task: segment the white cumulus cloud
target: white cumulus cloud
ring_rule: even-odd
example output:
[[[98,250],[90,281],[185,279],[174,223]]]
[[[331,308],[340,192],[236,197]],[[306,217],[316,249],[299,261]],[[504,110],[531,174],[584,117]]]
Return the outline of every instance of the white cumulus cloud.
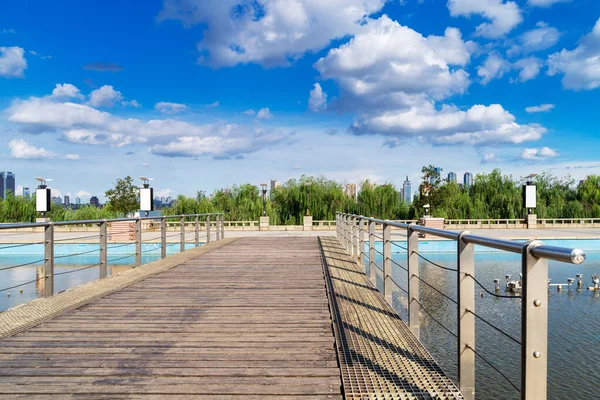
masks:
[[[556,157],[559,155],[556,151],[548,147],[543,147],[541,148],[528,148],[524,149],[520,156],[521,159],[531,161],[540,161]]]
[[[109,85],[105,85],[93,91],[92,91],[89,98],[88,105],[95,107],[112,107],[116,102],[120,102],[123,98],[122,94]]]
[[[548,112],[555,108],[555,104],[540,104],[542,105],[526,107],[525,110],[528,113],[535,113]]]
[[[530,53],[549,49],[557,43],[561,36],[560,31],[556,28],[550,26],[542,21],[536,24],[536,28],[525,32],[519,36],[518,43],[509,48],[507,52],[508,55],[515,55],[521,53]]]
[[[519,75],[518,81],[523,82],[533,79],[538,76],[543,65],[543,61],[536,57],[529,57],[516,61],[513,65],[514,68],[520,70]]]
[[[528,4],[532,6],[543,7],[549,7],[557,3],[568,2],[572,0],[528,0]]]
[[[24,56],[25,52],[23,48],[14,46],[15,47],[0,47],[0,76],[7,78],[23,78],[25,69],[27,68],[27,62]]]
[[[522,22],[523,19],[519,8],[516,2],[512,1],[498,0],[448,0],[447,5],[452,16],[460,16],[469,17],[473,15],[480,15],[484,18],[490,21],[481,24],[476,27],[476,35],[488,38],[501,38]]]
[[[271,112],[269,108],[261,108],[257,113],[257,118],[260,119],[269,119],[273,118],[273,114]]]
[[[75,153],[70,153],[72,154],[66,154],[64,157],[65,159],[70,160],[78,160],[80,159],[80,155]]]
[[[323,91],[321,86],[319,83],[315,83],[313,88],[310,93],[308,104],[309,109],[315,112],[325,109],[327,105],[327,94]]]
[[[439,111],[435,108],[433,103],[425,103],[418,107],[413,107],[407,110],[391,110],[366,119],[357,119],[351,128],[356,134],[367,134],[378,133],[384,135],[400,137],[417,137],[427,142],[442,145],[455,145],[462,144],[479,145],[509,143],[516,144],[540,139],[548,130],[537,124],[518,125],[515,117],[498,104],[493,104],[489,106],[481,105],[474,105],[465,112],[454,106],[444,105]]]
[[[471,54],[475,47],[474,43],[462,41],[460,30],[453,28],[446,29],[444,36],[423,36],[419,33],[392,20],[385,15],[376,20],[370,19],[349,42],[337,48],[331,49],[326,56],[317,61],[315,66],[324,79],[335,79],[345,94],[351,97],[346,103],[356,105],[356,97],[360,98],[359,103],[362,107],[367,103],[377,105],[382,102],[409,103],[424,95],[440,99],[450,95],[463,93],[470,84],[469,75],[462,67],[469,63]]]
[[[164,155],[176,155],[209,154],[216,158],[242,155],[249,152],[255,152],[265,147],[285,142],[291,134],[272,131],[264,131],[251,127],[221,122],[210,124],[199,124],[173,119],[155,119],[145,120],[134,118],[122,118],[107,112],[98,110],[86,104],[79,104],[50,96],[40,98],[34,97],[24,100],[15,100],[5,112],[9,122],[19,125],[22,131],[34,133],[48,132],[57,134],[63,139],[72,143],[121,147],[133,144],[147,144],[153,153]],[[272,116],[268,108],[260,110],[258,117],[263,118]],[[192,144],[196,146],[185,151],[178,148],[183,143]]]
[[[481,79],[481,83],[486,86],[491,80],[500,78],[511,69],[511,64],[496,53],[492,53],[487,57],[485,61],[482,65],[478,67],[477,72],[478,75]]]
[[[13,139],[8,143],[10,154],[12,158],[23,159],[44,159],[53,158],[56,154],[47,150],[42,147],[38,148],[30,144],[26,141],[22,139]]]
[[[156,104],[154,108],[158,111],[162,113],[169,114],[179,113],[188,110],[188,109],[187,105],[178,103],[168,102],[160,102]]]
[[[564,50],[550,55],[548,59],[549,70],[547,74],[552,75],[563,74],[562,84],[564,88],[576,90],[591,90],[600,87],[600,18],[596,23],[591,32],[583,37],[576,48],[572,50]]]
[[[237,64],[254,63],[265,65],[286,65],[292,60],[298,59],[308,51],[317,51],[328,45],[333,39],[342,38],[359,30],[361,21],[366,17],[382,8],[387,0],[330,0],[326,1],[304,0],[262,0],[252,1],[226,0],[165,0],[163,8],[159,16],[159,21],[170,19],[181,20],[185,26],[200,25],[206,28],[197,47],[201,55],[198,62],[215,66],[232,66]]]
[[[83,95],[81,94],[79,89],[75,86],[71,84],[66,83],[64,84],[56,84],[55,88],[52,92],[52,97],[59,98],[69,99],[70,98],[78,99],[82,99]]]

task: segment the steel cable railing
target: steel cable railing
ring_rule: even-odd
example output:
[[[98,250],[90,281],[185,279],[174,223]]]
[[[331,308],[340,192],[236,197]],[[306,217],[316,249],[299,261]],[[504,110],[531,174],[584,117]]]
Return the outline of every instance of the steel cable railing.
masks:
[[[522,299],[522,297],[520,296],[514,296],[500,295],[496,293],[494,293],[490,291],[482,284],[471,274],[467,273],[465,275],[473,279],[473,281],[485,291],[485,292],[494,297],[500,298],[517,299]]]
[[[499,369],[492,363],[484,357],[471,346],[467,344],[465,347],[472,351],[472,352],[493,369],[505,379],[517,392],[521,393],[521,389],[516,385]]]
[[[441,327],[444,329],[455,338],[458,339],[458,335],[457,334],[453,332],[443,324],[428,311],[418,299],[414,298],[409,301],[415,301],[425,313]]]
[[[441,291],[430,284],[423,279],[418,276],[413,274],[411,277],[411,279],[413,278],[417,278],[419,281],[423,283],[436,292],[442,296],[455,304],[458,304],[458,302],[454,299],[445,294]]]
[[[432,265],[441,269],[447,270],[448,271],[457,272],[457,269],[446,267],[432,261],[426,257],[422,255],[418,252],[417,251],[413,251],[413,254],[415,254],[420,258]]]
[[[59,239],[56,239],[55,237],[54,241],[55,243],[58,242],[70,241],[77,240],[83,240],[93,238],[98,238],[101,236],[99,235],[91,235],[89,236],[85,236],[81,237],[79,236],[75,237],[71,237]]]
[[[10,224],[0,225],[0,232],[6,231],[10,237],[29,239],[32,233],[40,232],[45,240],[23,243],[14,243],[0,244],[0,254],[5,250],[37,245],[43,245],[42,253],[44,257],[34,261],[0,267],[0,272],[38,264],[43,269],[44,277],[10,286],[0,290],[2,292],[37,282],[42,279],[46,280],[43,296],[48,296],[54,294],[54,277],[99,267],[100,278],[107,277],[107,265],[134,258],[134,262],[122,262],[136,267],[142,264],[142,254],[160,251],[161,259],[167,256],[166,247],[181,245],[181,251],[185,251],[185,244],[191,242],[199,246],[202,235],[206,234],[206,241],[224,238],[224,213],[210,213],[154,217],[126,218],[107,220],[95,220],[33,223],[29,224]],[[55,273],[54,266],[56,260],[64,260],[71,257],[81,257],[99,252],[100,262],[79,268]],[[77,234],[71,231],[60,237],[56,237],[56,228],[65,226],[80,226],[82,232],[95,232],[91,234]],[[70,252],[70,242],[76,243],[83,240],[83,245],[95,247],[88,250],[84,248]],[[142,240],[143,235],[158,231],[161,237]],[[179,228],[179,232],[167,235],[167,226]],[[180,237],[177,242],[167,244],[166,239]],[[55,256],[55,245],[66,246],[61,249]],[[136,249],[129,254],[129,250],[116,251],[131,246]],[[156,247],[150,245],[147,249],[141,246],[156,242]],[[125,243],[112,242],[122,237]],[[172,223],[167,221],[176,217],[179,221]],[[194,236],[191,240],[187,237],[191,232]],[[26,233],[19,232],[20,229],[27,229]],[[212,229],[208,224],[210,218]],[[98,239],[97,245],[93,240]],[[147,225],[143,221],[150,221]]]
[[[45,259],[41,259],[35,261],[24,263],[12,266],[0,268],[0,271],[10,270],[13,269],[28,266],[36,264],[40,264],[45,262],[47,260]]]
[[[394,260],[392,259],[390,259],[391,263],[392,263],[398,267],[406,272],[408,272],[408,269]]]
[[[472,351],[457,351],[459,373],[458,385],[468,384],[466,399],[473,399],[475,376],[474,362],[471,358],[478,357],[503,377],[517,391],[522,391],[500,369],[474,349],[475,321],[480,321],[513,342],[521,346],[523,399],[536,398],[536,393],[546,393],[546,377],[526,372],[536,368],[541,363],[547,364],[547,306],[544,301],[547,295],[548,259],[574,264],[581,264],[585,259],[585,255],[581,250],[547,246],[538,241],[522,243],[479,236],[466,232],[459,233],[410,224],[346,214],[338,212],[336,221],[338,238],[348,253],[365,255],[363,233],[368,232],[369,255],[380,254],[383,258],[383,269],[369,259],[369,265],[373,265],[384,273],[384,282],[390,282],[408,295],[408,324],[413,332],[419,330],[419,310],[421,310],[461,343],[462,347]],[[494,293],[474,277],[474,245],[520,254],[522,254],[522,273],[536,276],[528,280],[524,276],[522,280],[522,296],[508,296]],[[475,312],[475,284],[491,296],[499,298],[522,299],[521,306],[522,337],[520,341],[490,321]],[[457,306],[459,333],[453,332],[430,313],[421,303],[419,286],[422,283]],[[457,268],[451,268],[435,262],[418,252],[418,234],[425,234],[455,241],[457,245]],[[419,259],[440,269],[456,274],[459,291],[456,300],[446,294],[419,276]],[[391,275],[392,266],[396,266],[407,273],[408,291],[399,285]],[[406,230],[406,247],[394,242],[391,227]],[[402,254],[391,248],[399,248],[407,252],[408,265],[402,265],[393,259],[393,254]],[[387,301],[392,301],[392,287],[385,283],[383,293]],[[374,237],[383,241],[383,253],[374,248]],[[376,224],[383,226],[383,237],[373,234]],[[527,298],[532,299],[535,307],[527,307]],[[413,302],[419,305],[415,308],[409,305]],[[371,280],[376,278],[371,272]]]
[[[42,276],[44,277],[37,278],[33,280],[22,283],[9,287],[1,289],[0,288],[0,292],[2,292],[25,286],[30,284],[35,283],[41,280],[46,279],[50,276]]]
[[[45,244],[44,240],[40,242],[25,243],[19,244],[11,244],[6,246],[2,246],[0,247],[0,251],[7,249],[17,248],[24,247],[28,246],[35,245]]]
[[[521,342],[513,337],[509,334],[497,327],[485,319],[474,312],[468,309],[466,309],[466,311],[474,316],[478,319],[486,324],[490,327],[497,331],[516,343],[520,345],[521,345]]]
[[[101,251],[98,249],[93,249],[88,251],[78,253],[68,254],[56,256],[55,254],[54,258],[55,260],[69,257],[73,257],[80,256],[97,252]]]
[[[102,264],[101,263],[98,263],[90,265],[84,267],[72,270],[60,272],[61,273],[54,273],[54,276],[57,276],[70,274],[72,273],[81,271],[96,267],[98,267]]]

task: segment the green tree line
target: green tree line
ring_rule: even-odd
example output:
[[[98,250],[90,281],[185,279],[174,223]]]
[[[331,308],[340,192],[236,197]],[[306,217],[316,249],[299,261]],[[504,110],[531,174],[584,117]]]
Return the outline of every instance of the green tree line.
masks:
[[[266,212],[272,224],[301,225],[303,216],[310,214],[316,220],[334,220],[336,211],[341,211],[385,219],[415,219],[423,216],[427,204],[432,216],[450,219],[499,219],[522,218],[525,213],[522,202],[522,181],[495,170],[488,174],[478,174],[470,187],[466,188],[461,185],[441,179],[440,172],[430,165],[422,168],[422,180],[417,187],[417,198],[410,204],[403,202],[400,189],[391,184],[374,184],[368,181],[362,182],[356,198],[345,196],[343,184],[323,177],[304,177],[287,181],[267,195]],[[600,218],[600,176],[591,175],[581,182],[576,182],[570,178],[560,178],[544,173],[534,178],[538,198],[536,213],[539,218]],[[251,184],[243,184],[226,191],[217,191],[210,197],[199,191],[196,197],[179,196],[171,207],[163,210],[166,215],[224,212],[226,220],[239,221],[257,221],[263,214],[263,196],[260,188]],[[137,189],[131,177],[117,180],[115,187],[105,192],[109,203],[103,208],[84,206],[76,210],[65,209],[61,206],[53,206],[47,217],[55,221],[114,218],[138,211]],[[6,200],[0,201],[0,222],[32,222],[36,219],[35,200],[9,194]]]

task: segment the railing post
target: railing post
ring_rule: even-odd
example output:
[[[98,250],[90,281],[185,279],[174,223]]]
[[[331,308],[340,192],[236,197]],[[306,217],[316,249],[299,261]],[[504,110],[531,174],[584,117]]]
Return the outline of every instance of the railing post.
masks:
[[[220,215],[217,214],[215,218],[216,237],[217,242],[219,239],[220,241],[220,226],[219,228]]]
[[[352,242],[351,233],[350,216],[346,215],[345,219],[346,233],[346,242],[345,244],[347,253],[351,255],[352,255]]]
[[[419,288],[419,269],[418,246],[418,233],[412,229],[413,223],[407,229],[407,252],[408,286],[408,313],[409,327],[415,336],[419,339],[419,330],[420,324],[419,317],[420,307],[419,303],[420,299]]]
[[[135,221],[136,237],[136,266],[140,266],[142,263],[142,223],[141,225],[142,220],[138,217]]]
[[[224,212],[221,216],[221,239],[223,239],[225,238],[224,231],[224,223],[225,221],[224,216]]]
[[[392,256],[391,251],[391,226],[385,222],[383,224],[383,249],[384,291],[384,296],[386,300],[391,306],[393,303],[393,299],[392,295],[393,291],[392,274],[392,265],[391,260]]]
[[[180,252],[184,252],[185,250],[185,218],[186,217],[182,216],[180,218]]]
[[[524,243],[522,257],[522,295],[521,338],[522,342],[521,349],[521,400],[547,399],[547,351],[548,329],[548,291],[547,287],[548,277],[548,260],[543,258],[537,258],[531,254],[531,249],[543,243],[535,240]]]
[[[363,218],[359,218],[359,262],[364,272],[366,273],[365,254],[365,240],[364,236],[365,232],[365,222]]]
[[[375,221],[369,221],[369,276],[371,281],[375,286],[376,282],[376,262],[375,239]]]
[[[211,229],[210,228],[210,215],[207,215],[206,218],[206,242],[207,244],[210,243],[211,239],[210,234]]]
[[[162,216],[164,217],[161,217],[161,234],[160,238],[161,242],[161,257],[162,259],[166,258],[167,254],[167,246],[166,242],[167,236],[167,228],[166,217]]]
[[[49,297],[53,295],[54,290],[54,225],[51,221],[44,229],[45,235],[44,244],[44,255],[45,259],[44,266],[44,296]]]
[[[199,245],[199,217],[200,216],[196,215],[194,220],[195,232],[195,247],[198,247]]]
[[[358,249],[357,242],[357,225],[356,223],[357,221],[355,216],[351,216],[350,221],[351,221],[350,232],[351,257],[355,262],[357,259],[357,247]]]
[[[359,262],[360,260],[360,251],[359,247],[360,243],[360,239],[359,237],[360,231],[358,226],[360,219],[357,217],[353,217],[352,220],[352,241],[354,249],[354,261]]]
[[[475,282],[473,279],[475,273],[474,260],[474,245],[467,243],[462,240],[463,236],[470,233],[466,231],[461,232],[457,240],[457,283],[458,313],[457,317],[458,325],[458,376],[459,388],[466,400],[473,400],[475,397],[475,355],[474,351],[475,347]]]
[[[339,241],[340,237],[340,225],[339,220],[340,222],[340,217],[339,213],[336,213],[336,236],[338,239]]]
[[[102,279],[107,276],[107,223],[105,218],[100,224],[99,229],[100,227],[100,236],[99,240],[100,250],[100,263],[99,278]]]

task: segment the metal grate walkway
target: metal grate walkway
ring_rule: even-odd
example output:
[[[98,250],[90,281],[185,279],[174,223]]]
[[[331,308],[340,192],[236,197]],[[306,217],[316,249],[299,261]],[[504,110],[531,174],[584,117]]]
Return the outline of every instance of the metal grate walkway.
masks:
[[[347,400],[416,399],[430,400],[463,399],[462,395],[452,381],[447,377],[433,358],[372,284],[362,270],[346,253],[337,239],[330,237],[321,237],[320,239],[327,271],[334,325],[344,393]]]

